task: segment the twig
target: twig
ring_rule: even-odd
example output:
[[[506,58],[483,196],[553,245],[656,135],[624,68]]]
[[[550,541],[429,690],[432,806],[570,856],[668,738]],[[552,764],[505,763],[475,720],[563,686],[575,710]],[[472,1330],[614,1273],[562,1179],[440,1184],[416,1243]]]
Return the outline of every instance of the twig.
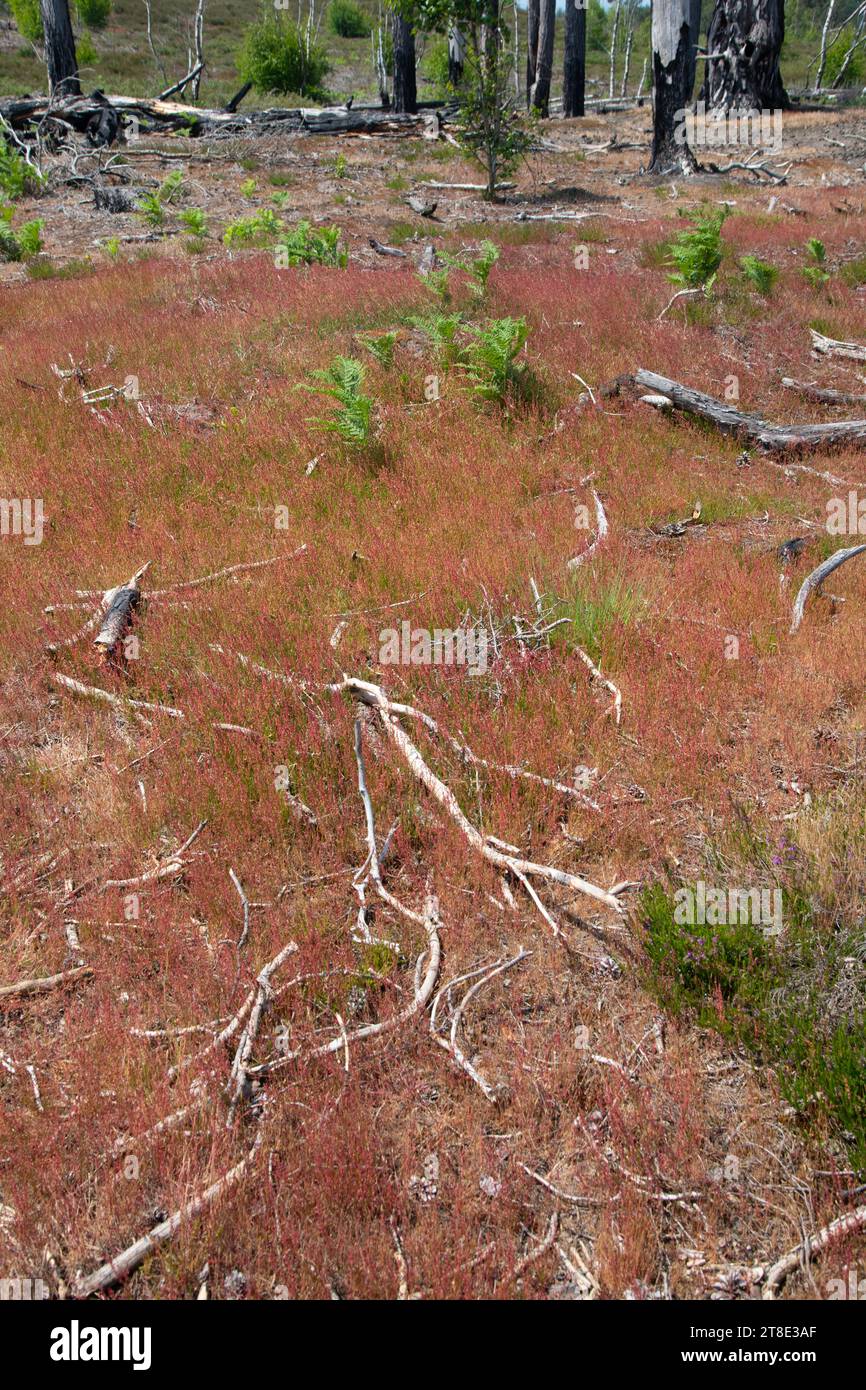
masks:
[[[12,984],[0,986],[0,998],[22,995],[48,992],[56,988],[90,976],[94,973],[92,967],[84,965],[47,977],[24,979]]]

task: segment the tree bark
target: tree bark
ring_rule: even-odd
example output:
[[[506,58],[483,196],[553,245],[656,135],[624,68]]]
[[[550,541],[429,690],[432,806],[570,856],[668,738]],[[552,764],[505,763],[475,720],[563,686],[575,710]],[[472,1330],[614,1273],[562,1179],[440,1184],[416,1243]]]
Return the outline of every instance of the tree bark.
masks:
[[[417,105],[415,37],[411,24],[396,14],[393,18],[394,87],[393,108],[396,113],[417,114]]]
[[[80,94],[80,87],[74,37],[67,0],[40,0],[40,9],[43,26],[45,50],[50,93],[59,96]]]
[[[779,64],[784,35],[784,0],[717,0],[708,30],[707,48],[710,55],[721,54],[725,56],[708,59],[700,97],[707,111],[727,112],[733,109],[761,111],[787,109],[790,103],[782,81]]]
[[[530,90],[530,107],[544,118],[548,117],[552,73],[555,30],[555,0],[540,0],[537,52],[535,67],[535,79]]]
[[[462,80],[465,60],[465,41],[459,29],[451,28],[448,35],[448,81],[453,87],[457,88]]]
[[[565,41],[563,107],[565,117],[582,117],[585,113],[586,22],[586,9],[577,7],[576,0],[566,0],[565,11]]]
[[[675,171],[685,175],[695,171],[696,163],[686,141],[685,114],[687,103],[688,58],[691,33],[689,20],[690,0],[654,0],[652,11],[651,41],[653,85],[653,139],[649,172],[667,174]]]
[[[700,41],[701,19],[701,13],[702,7],[701,0],[690,0],[689,13],[690,38],[689,63],[686,79],[686,90],[687,100],[690,104],[693,98],[697,66],[697,49]]]
[[[526,78],[526,94],[527,110],[530,106],[532,91],[536,80],[541,0],[528,0],[527,13],[527,55]]]

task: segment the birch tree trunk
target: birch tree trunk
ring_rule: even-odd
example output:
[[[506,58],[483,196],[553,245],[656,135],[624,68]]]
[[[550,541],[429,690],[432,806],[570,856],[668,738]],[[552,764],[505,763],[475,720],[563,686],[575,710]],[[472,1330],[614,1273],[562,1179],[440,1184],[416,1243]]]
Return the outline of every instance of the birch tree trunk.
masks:
[[[544,117],[548,117],[552,72],[555,29],[555,0],[540,0],[537,57],[535,68],[535,79],[530,92],[530,107]]]
[[[696,164],[686,140],[685,113],[688,101],[686,89],[691,38],[690,15],[690,0],[654,0],[652,11],[651,41],[653,89],[653,140],[649,172],[667,174],[675,171],[685,175],[695,172]]]
[[[710,55],[720,54],[725,56],[708,58],[701,96],[708,112],[727,112],[733,109],[759,111],[787,109],[790,104],[782,82],[779,63],[784,36],[784,0],[717,0],[708,30],[707,48]]]
[[[582,117],[585,113],[586,9],[577,6],[576,0],[565,0],[565,44],[564,67],[563,111],[565,117]]]
[[[80,93],[80,87],[74,37],[69,10],[68,0],[40,0],[40,11],[43,25],[45,50],[50,94],[55,95],[76,95]]]

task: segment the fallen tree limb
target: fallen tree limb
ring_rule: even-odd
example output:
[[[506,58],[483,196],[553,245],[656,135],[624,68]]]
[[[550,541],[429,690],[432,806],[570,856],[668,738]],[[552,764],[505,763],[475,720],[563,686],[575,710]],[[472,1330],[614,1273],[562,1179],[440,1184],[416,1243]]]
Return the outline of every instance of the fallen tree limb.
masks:
[[[272,108],[241,115],[233,110],[208,109],[160,98],[152,99],[114,95],[107,97],[74,96],[56,100],[39,95],[0,100],[0,116],[16,131],[21,132],[49,121],[83,134],[94,117],[99,118],[108,106],[121,118],[138,125],[141,131],[170,134],[176,132],[193,137],[223,137],[280,132],[308,135],[373,134],[408,135],[422,134],[429,124],[429,114],[399,114],[370,107]],[[183,79],[184,84],[192,80],[192,73]]]
[[[621,918],[623,912],[622,905],[616,896],[581,877],[550,866],[523,859],[518,854],[504,853],[494,848],[489,839],[484,837],[466,817],[453,793],[429,767],[414,744],[396,720],[394,709],[379,686],[345,675],[342,682],[330,687],[333,693],[347,693],[363,703],[372,706],[380,715],[382,726],[407,763],[412,773],[453,819],[474,849],[496,867],[547,880],[592,898],[610,908]]]
[[[485,984],[531,955],[521,947],[515,956],[495,963],[492,967],[483,967],[459,978],[465,980],[479,974],[483,975],[468,990],[457,1007],[452,1011],[450,1032],[447,1038],[440,1035],[436,1019],[439,1003],[443,994],[447,994],[460,980],[453,980],[438,993],[431,1010],[430,1023],[430,1032],[437,1044],[450,1053],[458,1064],[478,1087],[489,1102],[494,1103],[497,1097],[496,1091],[465,1055],[458,1042],[458,1035],[463,1016],[469,1003]]]
[[[839,357],[859,361],[866,361],[866,346],[851,342],[845,342],[827,337],[811,328],[812,349],[815,354],[831,357]]]
[[[596,510],[596,529],[595,534],[586,550],[568,561],[566,566],[568,570],[573,570],[578,568],[592,557],[607,537],[609,530],[609,525],[605,510],[598,494],[594,488],[590,490]]]
[[[92,975],[93,971],[92,967],[85,965],[47,977],[25,979],[9,985],[0,986],[0,998],[39,993],[45,993],[64,985]]]
[[[126,1278],[162,1244],[171,1238],[183,1224],[192,1220],[243,1177],[253,1162],[261,1142],[262,1132],[260,1127],[253,1145],[246,1157],[215,1182],[130,1246],[114,1259],[104,1264],[88,1276],[75,1278],[70,1290],[74,1298],[86,1298],[104,1290]]]
[[[775,425],[756,415],[741,413],[722,401],[683,385],[676,381],[645,369],[639,369],[632,379],[636,386],[665,397],[675,408],[708,420],[724,431],[735,433],[753,440],[768,450],[812,448],[866,438],[866,419],[814,424]]]
[[[772,1300],[789,1275],[814,1254],[821,1253],[838,1238],[866,1229],[866,1206],[861,1206],[856,1210],[838,1218],[812,1236],[808,1237],[780,1258],[768,1271],[762,1295],[763,1300]]]
[[[789,378],[782,378],[781,385],[786,388],[796,391],[807,399],[818,403],[840,405],[866,405],[866,394],[859,394],[818,387],[815,383],[805,383]]]
[[[807,599],[812,592],[819,589],[826,578],[843,564],[858,555],[866,552],[866,543],[838,550],[808,575],[797,594],[792,613],[791,634],[795,633],[801,624]]]

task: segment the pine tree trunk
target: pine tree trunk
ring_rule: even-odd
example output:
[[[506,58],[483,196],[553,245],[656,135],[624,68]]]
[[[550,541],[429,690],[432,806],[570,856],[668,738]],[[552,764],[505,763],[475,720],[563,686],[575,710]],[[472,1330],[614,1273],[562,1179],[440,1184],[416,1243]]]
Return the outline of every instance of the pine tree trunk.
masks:
[[[548,115],[552,74],[555,30],[555,0],[540,0],[537,55],[535,67],[535,79],[530,92],[530,107],[546,119]]]
[[[790,103],[782,82],[779,63],[784,36],[784,0],[717,0],[708,30],[707,47],[709,54],[724,54],[724,57],[708,60],[700,97],[707,111],[726,112],[733,110],[762,111],[787,109]]]
[[[394,112],[413,114],[417,113],[416,64],[414,32],[411,25],[400,16],[394,15],[393,20],[394,87],[393,102]]]
[[[651,41],[653,85],[653,140],[649,172],[667,174],[673,172],[688,174],[694,172],[696,163],[686,141],[685,114],[688,101],[686,90],[691,33],[689,20],[690,0],[654,0],[652,11]]]
[[[575,0],[565,0],[565,40],[563,100],[565,117],[584,117],[586,49],[586,11],[582,5],[579,9]]]
[[[45,50],[50,94],[55,95],[75,95],[80,93],[74,37],[69,12],[68,0],[40,0],[40,9],[43,26]]]
[[[465,60],[465,42],[462,34],[458,28],[451,28],[448,35],[448,81],[453,87],[457,88],[462,80]]]

